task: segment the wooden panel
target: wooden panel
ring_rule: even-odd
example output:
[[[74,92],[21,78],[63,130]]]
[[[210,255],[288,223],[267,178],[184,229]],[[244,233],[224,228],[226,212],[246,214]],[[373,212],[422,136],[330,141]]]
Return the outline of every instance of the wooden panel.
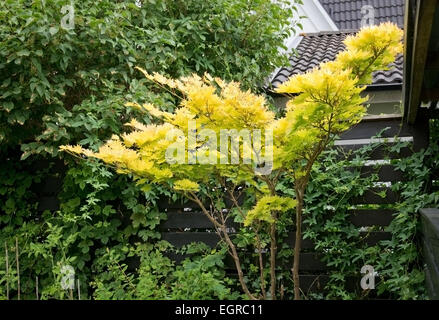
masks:
[[[360,233],[361,238],[362,237],[367,237],[364,239],[364,243],[369,246],[373,246],[378,244],[382,241],[387,240],[391,240],[392,236],[391,233],[387,232],[372,232],[368,233],[364,232],[365,233]]]
[[[163,210],[166,209],[170,211],[176,211],[180,210],[182,213],[184,208],[190,208],[200,210],[199,206],[193,202],[189,201],[171,201],[165,198],[160,200],[157,204],[159,208]],[[179,210],[174,210],[177,209]]]
[[[365,121],[361,122],[340,136],[341,140],[362,139],[369,139],[373,137],[386,128],[390,128],[383,132],[381,138],[392,138],[396,136],[405,137],[412,136],[412,131],[410,127],[402,124],[402,119],[376,119],[378,120]]]
[[[38,208],[37,210],[41,212],[46,210],[53,211],[59,210],[60,202],[57,198],[58,197],[41,197],[39,201]]]
[[[167,213],[168,219],[160,225],[162,229],[185,228],[206,228],[206,229],[210,228],[214,229],[212,222],[201,212],[188,212],[175,211]]]
[[[413,151],[409,148],[401,148],[400,152],[389,152],[390,147],[396,144],[394,143],[389,143],[387,144],[382,144],[372,150],[368,155],[370,160],[395,159],[399,159],[407,157],[413,154]],[[355,145],[342,145],[336,146],[336,148],[342,150],[342,151],[339,157],[341,159],[345,158],[345,154],[348,160],[352,160],[354,157],[353,153],[358,150],[366,146],[361,144],[357,144]]]
[[[161,229],[180,229],[184,228],[199,229],[215,229],[213,224],[204,213],[195,211],[185,212],[181,210],[172,209],[172,212],[167,212],[167,220],[160,225]],[[231,219],[226,220],[226,225],[231,228],[234,227],[236,228],[240,226]]]
[[[325,287],[330,279],[328,275],[299,275],[301,289],[305,294],[305,295],[310,293],[317,292],[324,292]],[[346,290],[350,291],[354,291],[359,290],[361,277],[346,276],[346,280],[345,285]]]
[[[192,201],[187,200],[183,201],[172,201],[168,199],[164,198],[164,199],[159,200],[157,204],[159,208],[163,210],[166,209],[169,211],[183,211],[184,208],[190,208],[194,211],[201,211],[200,207]],[[233,206],[233,202],[229,198],[228,194],[224,192],[224,199],[223,197],[224,203],[226,208],[229,208]],[[236,195],[238,204],[242,204],[244,199],[244,195],[242,193],[240,196]],[[211,204],[209,203],[204,203],[205,208],[209,209]]]
[[[434,263],[439,271],[439,209],[421,209],[421,221],[423,237],[424,242],[427,244],[431,253],[434,258]]]
[[[376,168],[372,166],[366,166],[362,167],[361,172],[362,177],[369,177],[374,174],[378,174],[379,181],[382,182],[392,182],[405,181],[406,179],[403,173],[395,168],[394,166],[390,165],[383,165]]]
[[[324,289],[327,284],[329,280],[329,276],[327,275],[301,275],[299,276],[300,282],[300,287],[302,291],[306,294],[308,294],[314,292],[324,292]]]
[[[320,255],[315,253],[301,253],[300,258],[300,268],[301,272],[305,273],[310,272],[327,272],[328,268],[325,263],[320,260]],[[186,254],[184,255],[178,254],[171,252],[167,252],[166,256],[178,264],[186,258],[191,256]],[[227,255],[224,260],[224,263],[226,270],[235,271],[236,269],[235,264],[231,256]],[[286,263],[284,267],[290,269],[291,269],[293,262],[292,257],[291,260]],[[264,259],[267,259],[268,255],[267,253],[263,253]],[[244,254],[246,253],[241,253],[241,257]],[[254,263],[258,263],[256,259]],[[277,263],[279,266],[280,262]]]
[[[211,247],[215,247],[218,243],[220,239],[218,235],[214,232],[162,232],[162,240],[168,241],[170,243],[175,247],[180,248],[191,243],[196,242],[202,242]],[[369,245],[374,245],[378,244],[381,240],[389,240],[391,237],[390,233],[384,232],[370,232],[367,237],[366,237],[366,233],[361,233],[359,237],[365,237],[363,241]],[[302,239],[302,250],[313,250],[315,246],[311,240],[307,239]],[[287,237],[286,242],[291,248],[294,248],[295,240],[295,236],[294,232],[290,232]],[[233,237],[233,234],[230,236]]]
[[[193,242],[202,242],[206,243],[209,247],[215,247],[220,239],[215,232],[162,232],[162,239],[168,241],[173,245],[178,248]],[[289,244],[293,249],[295,242],[295,232],[290,232],[285,240],[287,244]],[[313,249],[314,245],[311,241],[307,239],[302,239],[302,249]]]
[[[396,193],[389,188],[371,188],[370,190],[366,191],[364,195],[352,199],[351,203],[355,205],[362,204],[393,204],[397,202],[399,197]],[[386,193],[386,195],[383,199],[378,193],[383,191],[387,192]]]
[[[215,232],[165,232],[162,235],[162,240],[168,241],[170,243],[175,247],[180,248],[193,242],[202,242],[211,247],[215,247],[220,239]]]
[[[46,196],[51,195],[57,195],[61,190],[63,182],[63,179],[58,177],[51,177],[49,176],[40,184],[37,187],[37,192],[38,192],[42,195]]]
[[[325,263],[323,263],[320,259],[320,258],[319,254],[313,253],[302,253],[300,256],[300,263],[299,265],[301,272],[308,271],[324,271],[328,269],[328,268]]]
[[[295,242],[295,232],[290,232],[289,231],[288,236],[285,240],[285,244],[286,243],[292,248],[294,248]],[[311,240],[307,239],[302,239],[301,245],[302,243],[302,249],[305,250],[310,249],[314,249],[315,245],[314,244]]]
[[[393,221],[395,210],[379,209],[377,210],[354,210],[350,211],[350,219],[351,223],[358,227],[367,226],[387,226]]]
[[[328,268],[325,263],[320,260],[320,255],[316,253],[301,253],[300,258],[300,272],[305,273],[311,273],[309,272],[317,273],[322,272],[323,275],[326,271],[327,273]],[[235,270],[235,266],[233,261],[229,255],[225,260],[225,264],[228,270]],[[291,270],[293,263],[293,258],[292,258],[283,265],[283,268]],[[280,266],[281,262],[277,261],[277,265]],[[265,260],[268,254],[264,254],[264,258]],[[257,261],[254,262],[257,263]]]
[[[426,267],[425,272],[426,279],[426,284],[429,298],[432,300],[439,300],[439,293],[437,288],[439,288],[439,273],[435,270],[430,267]],[[428,256],[426,259],[428,264]]]
[[[299,274],[300,283],[300,287],[302,292],[306,295],[311,293],[324,292],[325,287],[329,280],[329,276],[325,274]],[[361,277],[347,276],[346,279],[345,286],[346,290],[353,291],[361,290],[360,283]],[[228,277],[238,280],[238,276],[235,270],[231,269],[227,274]]]
[[[420,118],[429,119],[439,119],[439,109],[432,109],[431,107],[429,108],[420,108],[418,111],[418,115]],[[435,101],[431,104],[433,105],[437,105],[439,102],[439,101]],[[439,87],[438,89],[434,90],[438,92],[437,94],[439,95]],[[425,96],[425,94],[421,94],[424,96]],[[431,100],[427,98],[428,99],[427,101]]]
[[[423,250],[426,267],[426,282],[430,299],[439,299],[439,209],[420,209],[421,219]]]
[[[353,172],[359,170],[361,178],[366,178],[370,177],[375,174],[379,175],[378,176],[378,182],[396,182],[406,180],[402,172],[394,168],[394,166],[388,165],[381,165],[376,167],[374,166],[352,167],[347,167],[346,170]]]

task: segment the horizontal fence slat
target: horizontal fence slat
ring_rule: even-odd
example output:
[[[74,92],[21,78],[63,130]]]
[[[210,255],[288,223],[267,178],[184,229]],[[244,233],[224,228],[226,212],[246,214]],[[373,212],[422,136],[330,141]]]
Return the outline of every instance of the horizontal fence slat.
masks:
[[[192,211],[202,211],[199,205],[192,201],[187,200],[185,201],[172,201],[165,199],[161,199],[163,200],[159,200],[157,204],[159,209],[163,210],[184,212],[184,209],[192,209]],[[232,207],[234,205],[227,193],[224,193],[224,197],[223,199],[225,207],[228,208]],[[240,196],[236,195],[238,204],[242,205],[244,198],[243,193],[241,193]],[[204,207],[209,210],[211,203],[204,203]]]
[[[162,240],[168,241],[170,243],[175,247],[180,248],[191,243],[196,242],[202,242],[211,247],[215,247],[220,240],[219,236],[214,232],[162,232]]]
[[[328,275],[299,275],[301,289],[305,294],[317,292],[324,292],[325,287],[328,283],[329,279],[330,279]],[[360,283],[361,277],[347,276],[345,280],[345,289],[349,291],[356,291],[360,289]]]
[[[394,210],[386,209],[368,210],[364,210],[358,209],[360,210],[353,210],[349,211],[350,217],[349,217],[352,224],[359,227],[374,226],[388,226],[393,220],[393,216],[395,212]]]
[[[404,147],[399,150],[399,152],[389,152],[390,148],[396,143],[388,143],[384,144],[381,144],[369,152],[367,154],[369,160],[397,159],[405,158],[411,156],[414,152],[408,147]],[[340,151],[339,157],[337,158],[342,159],[353,160],[354,158],[355,151],[357,151],[365,146],[364,144],[352,144],[348,145],[338,145],[334,147],[336,149]]]
[[[363,242],[367,245],[369,246],[373,246],[379,244],[381,240],[382,241],[387,240],[391,240],[392,236],[391,233],[387,232],[382,232],[378,231],[380,232],[369,232],[371,233],[364,232],[360,233],[360,237],[364,238]]]
[[[324,262],[320,260],[321,255],[317,253],[301,253],[300,256],[300,265],[299,263],[300,272],[306,274],[304,273],[319,272],[326,273],[329,269]],[[225,260],[225,264],[227,269],[231,270],[235,270],[235,265],[233,260],[229,255]],[[293,262],[293,257],[287,261],[282,263],[281,261],[277,261],[276,265],[280,266],[281,264],[284,265],[284,268],[291,269]],[[263,253],[264,260],[268,259],[269,253]],[[254,263],[257,263],[256,259]]]
[[[386,128],[390,128],[384,131],[381,136],[383,138],[392,138],[396,136],[400,136],[400,137],[413,135],[413,129],[406,124],[402,125],[401,119],[375,119],[377,120],[363,121],[361,122],[340,136],[341,140],[362,139],[368,139],[375,136],[379,133]]]
[[[314,253],[300,253],[300,270],[302,273],[317,272],[326,272],[329,270],[325,263],[320,260],[321,255]],[[180,254],[173,252],[167,252],[166,256],[177,264],[182,262],[186,258],[191,256],[187,254]],[[224,260],[225,269],[233,272],[236,267],[234,261],[230,255],[227,255]],[[291,268],[293,263],[293,259],[292,258],[284,264],[286,268]],[[262,254],[265,261],[268,257],[267,253]],[[278,260],[277,265],[281,264]],[[243,253],[241,253],[241,258]],[[257,263],[256,258],[255,263]]]
[[[167,213],[167,220],[162,223],[161,226],[162,229],[185,228],[214,228],[212,222],[201,212],[180,212],[175,211]]]
[[[328,269],[328,268],[325,263],[320,260],[320,255],[316,253],[302,253],[300,256],[300,261],[299,265],[300,269],[303,272],[308,271],[324,271]]]
[[[60,202],[58,198],[54,196],[50,197],[42,197],[39,199],[38,208],[37,210],[40,212],[47,210],[51,211],[55,211],[59,210],[60,206]]]
[[[302,239],[301,244],[302,249],[306,250],[309,249],[314,249],[315,246],[313,242],[309,239]],[[290,232],[289,231],[288,236],[285,240],[285,244],[286,243],[292,248],[294,248],[295,244],[295,232]]]
[[[183,202],[184,201],[179,201],[173,202],[175,201],[169,201],[165,199],[157,202],[157,204],[159,209],[166,210],[178,211],[179,209],[182,213],[184,208],[189,208],[193,210],[200,210],[200,207],[195,203],[191,201],[187,201]]]
[[[361,196],[356,197],[352,199],[351,203],[355,205],[364,204],[393,204],[397,202],[399,198],[397,194],[389,188],[370,188],[372,189],[368,190]],[[385,197],[381,197],[379,193],[381,192],[385,192]]]
[[[186,228],[197,229],[215,229],[212,223],[202,212],[167,212],[168,219],[161,224],[161,230],[172,229],[182,229]],[[350,221],[356,226],[387,226],[392,222],[395,210],[387,209],[358,209],[349,211],[350,217]],[[290,232],[286,240],[289,243],[294,243],[295,233]],[[238,227],[238,224],[233,223],[230,219],[229,227]],[[306,238],[303,242],[304,247],[309,245]]]
[[[403,173],[395,168],[394,166],[390,165],[380,165],[376,166],[372,166],[352,167],[346,167],[346,170],[352,172],[359,171],[362,178],[368,178],[375,174],[379,177],[377,182],[394,182],[403,181],[406,179]]]
[[[404,181],[405,177],[403,173],[395,168],[394,166],[390,165],[383,165],[376,168],[372,166],[366,166],[362,167],[361,172],[362,177],[369,177],[374,174],[377,174],[380,182],[393,182]]]
[[[45,196],[57,195],[61,190],[63,183],[63,179],[59,177],[53,177],[48,176],[50,177],[45,178],[41,183],[37,185],[37,189],[40,194],[40,195]]]
[[[212,248],[216,246],[220,240],[219,236],[214,232],[162,232],[162,240],[168,241],[169,243],[178,248],[180,248],[191,243],[196,242],[202,242]],[[391,234],[387,232],[361,232],[358,241],[366,243],[368,245],[374,245],[378,244],[381,240],[388,240],[391,238]],[[302,250],[313,250],[315,246],[311,240],[307,239],[302,239]],[[290,232],[285,242],[292,248],[294,248],[295,242],[295,232]],[[233,238],[233,234],[229,235]],[[353,238],[352,241],[356,241]]]
[[[161,223],[160,227],[162,230],[171,229],[181,229],[185,228],[198,229],[215,229],[213,224],[205,214],[201,212],[193,211],[188,212],[184,212],[180,210],[173,209],[173,211],[167,213],[167,220]],[[226,224],[230,228],[234,227],[238,227],[238,224],[233,221],[233,219],[227,219]]]
[[[306,294],[314,292],[323,292],[329,280],[329,276],[327,275],[299,275],[300,285],[301,290]]]

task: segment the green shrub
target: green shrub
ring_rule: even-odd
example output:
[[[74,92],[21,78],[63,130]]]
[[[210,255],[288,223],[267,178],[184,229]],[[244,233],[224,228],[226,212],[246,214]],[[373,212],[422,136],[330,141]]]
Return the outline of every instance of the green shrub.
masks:
[[[283,10],[279,4],[263,0],[218,0],[201,2],[196,0],[157,0],[143,1],[142,9],[136,6],[135,1],[93,0],[74,1],[74,30],[65,30],[59,24],[67,12],[61,13],[62,6],[71,4],[71,0],[0,0],[0,159],[0,242],[2,249],[6,241],[9,251],[11,268],[8,280],[11,298],[17,298],[14,250],[16,236],[19,240],[21,285],[21,297],[34,299],[37,276],[40,298],[67,298],[70,294],[60,287],[61,267],[68,264],[73,266],[80,281],[82,299],[94,296],[89,283],[107,267],[100,263],[108,248],[118,253],[119,264],[128,259],[129,244],[138,241],[155,242],[160,236],[157,227],[165,215],[156,208],[156,199],[165,192],[158,188],[143,192],[126,177],[114,176],[110,170],[98,163],[80,163],[73,159],[63,159],[58,150],[60,145],[75,142],[95,150],[114,133],[123,133],[126,129],[123,124],[139,114],[127,112],[124,105],[127,101],[150,102],[170,109],[175,103],[173,96],[151,89],[134,66],[175,76],[207,72],[228,79],[246,79],[245,86],[254,88],[261,84],[275,67],[287,62],[287,55],[277,50],[295,26],[289,23],[294,10]],[[61,177],[63,181],[60,194],[60,211],[38,213],[39,180],[50,175]],[[45,159],[64,163],[65,171],[55,170],[53,166],[36,170],[35,162]],[[0,286],[3,291],[6,280],[4,268],[0,267]],[[5,254],[3,248],[0,252],[0,262],[3,267]]]

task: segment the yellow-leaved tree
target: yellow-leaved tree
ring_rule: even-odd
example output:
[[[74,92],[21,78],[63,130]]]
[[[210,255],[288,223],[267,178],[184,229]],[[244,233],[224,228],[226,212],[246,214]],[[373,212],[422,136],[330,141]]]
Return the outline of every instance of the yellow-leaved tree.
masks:
[[[165,112],[150,104],[127,103],[127,107],[140,108],[155,118],[154,124],[145,125],[134,120],[127,124],[134,129],[131,133],[120,136],[114,136],[96,152],[84,149],[80,146],[62,146],[62,150],[78,155],[97,158],[114,167],[120,173],[130,173],[142,185],[161,184],[169,187],[195,202],[212,223],[221,239],[225,242],[234,261],[243,292],[251,299],[276,299],[278,288],[276,281],[277,226],[278,216],[295,210],[295,241],[293,269],[294,294],[296,299],[300,299],[299,267],[301,246],[304,197],[313,164],[335,137],[361,121],[366,112],[365,103],[368,99],[361,95],[366,85],[371,83],[373,71],[386,69],[402,51],[402,32],[395,24],[385,23],[378,26],[364,28],[356,35],[345,39],[346,50],[338,54],[335,60],[321,65],[308,73],[294,76],[278,88],[278,92],[291,95],[285,116],[278,118],[269,110],[265,97],[241,90],[238,82],[225,83],[222,79],[194,75],[176,80],[167,78],[159,74],[150,74],[139,68],[151,81],[180,98],[180,103],[173,112]],[[260,278],[258,291],[251,290],[246,282],[238,248],[229,234],[228,221],[230,209],[235,210],[242,219],[242,227],[250,228],[255,234],[254,245],[257,253]],[[282,175],[289,175],[294,181],[295,199],[277,195],[276,188]],[[244,210],[239,199],[243,189],[250,189],[256,193],[254,207],[250,210]],[[231,200],[232,208],[226,208],[225,203],[210,195],[213,180],[215,188]],[[262,249],[269,245],[269,291],[266,290],[266,275]],[[260,236],[261,231],[267,231],[269,238],[268,244]],[[200,197],[201,191],[206,195],[205,199]]]

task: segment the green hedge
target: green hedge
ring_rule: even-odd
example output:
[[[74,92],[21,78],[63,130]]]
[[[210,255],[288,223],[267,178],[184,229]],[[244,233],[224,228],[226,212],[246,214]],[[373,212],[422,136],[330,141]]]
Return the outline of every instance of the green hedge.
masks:
[[[77,143],[95,149],[113,133],[120,133],[127,129],[123,125],[138,114],[123,107],[127,101],[151,102],[165,109],[175,104],[172,96],[154,91],[134,67],[139,66],[151,72],[157,71],[174,77],[205,72],[230,80],[240,80],[246,88],[258,88],[273,69],[287,63],[288,55],[279,53],[284,40],[295,28],[290,22],[294,9],[283,9],[282,1],[248,0],[144,0],[139,8],[133,0],[78,0],[6,0],[0,2],[0,244],[0,297],[6,297],[6,283],[10,284],[10,298],[17,298],[17,278],[14,255],[15,241],[17,237],[20,256],[21,298],[35,298],[36,276],[39,282],[39,295],[43,298],[67,298],[69,293],[61,288],[62,266],[68,264],[74,267],[82,288],[82,298],[89,298],[96,291],[95,297],[109,297],[100,285],[110,278],[109,261],[139,260],[140,254],[136,242],[154,243],[160,238],[156,227],[165,216],[156,209],[155,200],[166,190],[153,190],[143,193],[126,177],[114,176],[112,171],[96,162],[82,162],[72,158],[65,159],[57,152],[61,144]],[[61,202],[59,212],[37,211],[40,182],[51,175],[62,177],[63,181],[59,196]],[[222,269],[215,264],[207,272],[205,281],[217,289],[202,293],[207,297],[224,296],[223,283],[211,278]],[[62,29],[60,22],[68,12],[61,9],[74,3],[74,29]],[[166,276],[176,279],[190,278],[194,271],[186,265],[183,269],[176,268]],[[9,252],[9,277],[5,277],[5,246]],[[42,160],[54,165],[41,168],[37,165]],[[185,287],[171,294],[184,297]],[[60,171],[54,167],[60,160],[65,169]]]

